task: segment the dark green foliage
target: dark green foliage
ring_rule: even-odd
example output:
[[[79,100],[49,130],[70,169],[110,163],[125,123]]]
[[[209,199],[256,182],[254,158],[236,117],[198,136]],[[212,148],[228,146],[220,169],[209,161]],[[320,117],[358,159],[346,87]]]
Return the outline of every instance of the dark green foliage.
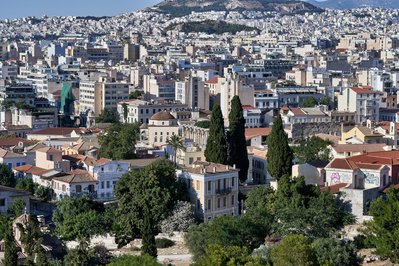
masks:
[[[129,93],[129,99],[137,99],[141,98],[141,97],[143,93],[142,91],[136,90],[134,91]]]
[[[8,214],[13,217],[17,217],[23,214],[24,210],[26,206],[25,202],[20,198],[18,198],[14,200],[12,204],[9,208],[8,210]]]
[[[4,242],[5,249],[4,258],[3,262],[4,266],[13,266],[17,265],[18,259],[18,249],[16,245],[14,237],[12,228],[11,223],[9,223],[5,234],[5,244]]]
[[[199,121],[194,124],[194,126],[207,129],[208,127],[209,129],[211,124],[209,120],[202,120],[204,121]]]
[[[204,154],[208,162],[218,163],[225,164],[227,160],[227,144],[225,135],[223,115],[219,105],[215,104],[212,111],[212,114],[210,123],[209,136],[207,140],[206,148]]]
[[[97,123],[118,123],[119,121],[119,114],[116,108],[111,108],[105,107],[107,108],[104,108],[99,116],[96,120]]]
[[[9,220],[10,220],[8,216],[0,215],[0,240],[3,240],[5,237],[5,235],[8,229],[9,224]]]
[[[140,256],[124,255],[120,256],[116,258],[110,263],[109,262],[108,266],[161,266],[154,257],[150,257],[152,256],[145,254]]]
[[[39,224],[37,219],[34,215],[29,215],[27,223],[23,224],[19,223],[17,225],[18,228],[21,233],[20,239],[22,244],[24,248],[24,250],[29,260],[33,262],[35,257],[35,250],[37,249],[41,242],[40,242],[43,236],[43,234],[40,230]]]
[[[272,130],[268,138],[268,151],[267,155],[268,171],[272,177],[278,179],[285,175],[289,176],[291,175],[292,167],[293,154],[292,150],[288,144],[288,139],[287,135],[284,130],[282,120],[280,114],[275,120],[273,125]]]
[[[376,253],[384,258],[389,258],[394,263],[399,263],[399,222],[398,218],[399,208],[399,190],[393,187],[387,192],[387,199],[379,198],[372,203],[370,213],[373,217],[372,221],[367,222],[365,231],[366,235],[376,247]]]
[[[141,231],[142,241],[142,249],[141,247],[142,254],[147,254],[153,257],[157,257],[157,250],[155,238],[156,230],[154,222],[152,219],[148,206],[145,206],[143,215],[144,215],[143,223]]]
[[[177,166],[177,151],[180,150],[185,150],[185,147],[183,143],[183,139],[179,136],[174,134],[167,140],[167,144],[173,147],[174,153],[174,165]]]
[[[240,99],[238,96],[233,96],[231,103],[231,110],[229,114],[229,121],[228,144],[228,154],[227,159],[229,165],[236,165],[240,169],[239,174],[239,178],[241,182],[245,182],[247,178],[248,171],[249,165],[245,134],[245,120],[243,116],[243,111]]]
[[[118,200],[118,205],[114,227],[117,242],[120,246],[124,246],[137,237],[143,234],[144,230],[148,230],[146,226],[150,223],[153,234],[155,234],[161,221],[165,219],[170,214],[181,195],[185,195],[181,190],[182,188],[181,183],[177,182],[176,177],[175,170],[172,163],[165,159],[161,159],[146,167],[138,171],[132,171],[123,176],[117,184],[115,191],[116,196]],[[144,216],[147,209],[150,217],[149,221],[145,221],[148,217]]]
[[[272,260],[274,266],[298,265],[305,266],[309,266],[318,265],[316,256],[315,252],[312,247],[310,239],[305,236],[301,235],[289,235],[283,239],[279,245],[272,250]]]
[[[202,256],[206,253],[206,249],[209,245],[216,244],[223,246],[237,246],[250,248],[251,250],[263,243],[265,237],[269,232],[260,226],[251,219],[245,215],[240,217],[225,216],[214,218],[212,221],[198,225],[193,225],[185,237],[186,243],[195,260],[196,259]]]
[[[49,264],[47,259],[46,252],[42,245],[42,239],[38,239],[36,242],[34,253],[36,254],[36,259],[35,261],[37,266],[48,266]]]
[[[5,164],[0,164],[0,185],[11,187],[14,187],[16,184],[16,180],[14,174],[9,167]]]
[[[231,246],[224,247],[220,245],[210,245],[207,250],[204,256],[203,256],[193,265],[198,266],[207,266],[211,265],[218,266],[231,265],[242,266],[246,265],[255,266],[261,266],[260,258],[254,258],[250,255],[250,251],[247,247]]]
[[[204,20],[206,21],[194,22],[188,22],[181,25],[181,31],[186,33],[195,32],[203,32],[209,34],[218,34],[229,33],[236,34],[237,32],[246,31],[258,31],[258,29],[256,28],[238,24],[229,23],[222,21]]]
[[[101,146],[100,151],[100,156],[114,160],[135,159],[135,144],[137,140],[139,135],[139,127],[137,123],[131,124],[124,124],[116,123],[107,128],[104,133],[99,136],[99,142]]]
[[[356,246],[351,242],[347,242],[341,241],[331,238],[321,238],[315,240],[312,245],[316,253],[317,258],[319,265],[329,265],[334,266],[332,265],[349,266],[355,266],[360,264],[361,260],[357,255]]]
[[[320,100],[320,105],[326,105],[330,107],[330,106],[332,103],[330,98],[328,97],[326,97]]]
[[[35,191],[35,184],[31,178],[22,178],[20,179],[19,179],[16,185],[17,190],[18,189],[25,190],[29,192],[33,195]]]
[[[175,244],[174,241],[171,240],[166,238],[160,238],[156,239],[156,244],[157,248],[167,248],[171,247]]]
[[[92,236],[105,234],[105,233],[109,232],[111,226],[107,216],[103,204],[92,201],[87,195],[81,196],[66,197],[57,203],[57,208],[53,215],[53,221],[56,227],[55,231],[58,236],[65,240],[88,239]]]
[[[308,163],[316,160],[329,161],[330,159],[330,151],[328,147],[331,143],[330,141],[326,141],[318,137],[314,136],[311,137],[301,141],[299,146],[294,148],[295,155],[299,162],[300,163]]]
[[[354,237],[354,241],[353,242],[357,249],[368,249],[375,248],[375,246],[372,242],[370,238],[364,235],[358,235]]]
[[[122,105],[123,109],[123,113],[124,121],[127,122],[128,114],[128,108],[126,103],[123,103]]]
[[[64,265],[69,266],[74,266],[89,265],[90,259],[89,248],[89,244],[87,240],[85,239],[80,239],[77,247],[74,249],[69,250],[67,254],[64,258]]]
[[[311,97],[308,97],[305,101],[301,103],[301,107],[305,108],[309,108],[314,107],[316,106],[317,102],[314,98],[310,96]]]
[[[283,176],[279,182],[279,187],[276,194],[275,207],[275,218],[277,222],[274,225],[274,233],[281,236],[293,234],[302,234],[312,238],[325,237],[330,237],[347,222],[352,222],[352,215],[348,213],[345,206],[339,197],[338,198],[329,193],[320,193],[316,186],[306,185],[303,177],[293,179]]]

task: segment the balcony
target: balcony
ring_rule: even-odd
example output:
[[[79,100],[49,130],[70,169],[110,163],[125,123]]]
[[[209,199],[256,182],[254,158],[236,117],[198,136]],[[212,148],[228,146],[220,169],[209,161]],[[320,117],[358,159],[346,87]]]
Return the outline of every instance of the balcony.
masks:
[[[219,195],[225,195],[231,193],[232,189],[229,187],[230,188],[220,189],[216,189],[216,194]]]

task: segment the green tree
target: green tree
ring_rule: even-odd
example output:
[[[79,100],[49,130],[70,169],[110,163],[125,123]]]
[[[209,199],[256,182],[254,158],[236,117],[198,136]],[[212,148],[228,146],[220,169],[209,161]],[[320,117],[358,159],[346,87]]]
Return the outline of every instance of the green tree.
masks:
[[[51,200],[53,196],[53,189],[49,187],[46,187],[41,185],[35,184],[34,196],[38,199],[44,201],[51,201]]]
[[[370,214],[374,217],[372,220],[366,223],[366,230],[367,236],[376,247],[376,253],[384,258],[389,258],[394,263],[399,263],[399,222],[398,218],[399,208],[399,190],[393,187],[387,192],[387,199],[379,198],[371,204]]]
[[[42,245],[42,239],[38,239],[36,243],[34,253],[35,251],[36,257],[35,262],[37,266],[47,266],[49,265],[48,260],[46,254],[46,252]]]
[[[185,151],[185,146],[184,148],[183,139],[179,136],[174,134],[167,140],[167,144],[173,147],[174,153],[174,165],[177,166],[177,152],[178,150],[182,150]]]
[[[116,258],[110,263],[106,266],[128,266],[126,265],[133,266],[161,266],[161,264],[157,262],[157,260],[153,257],[147,254],[146,254],[139,256],[125,255],[127,254],[120,256]]]
[[[33,262],[35,258],[35,254],[36,246],[37,245],[39,240],[43,237],[43,233],[40,230],[39,224],[37,219],[34,215],[29,215],[28,218],[27,222],[25,224],[19,223],[16,224],[16,225],[21,233],[20,238],[22,244],[25,252],[29,261]]]
[[[301,107],[305,108],[309,108],[314,107],[316,106],[317,102],[314,98],[310,96],[311,97],[307,97],[307,99],[305,101],[301,103]]]
[[[227,160],[227,145],[224,126],[224,121],[221,109],[219,105],[215,104],[212,111],[212,114],[210,123],[209,134],[207,141],[206,148],[204,152],[207,161],[209,162],[225,164]]]
[[[355,245],[351,242],[346,242],[331,238],[320,238],[315,240],[312,244],[314,250],[315,250],[319,265],[330,266],[338,265],[343,266],[353,266],[360,265],[360,259],[357,255],[357,251]]]
[[[16,180],[14,174],[9,167],[5,164],[1,163],[0,166],[0,185],[11,187],[14,187],[16,184]]]
[[[63,239],[67,240],[88,239],[92,236],[105,234],[105,233],[109,232],[111,226],[109,222],[103,204],[92,201],[87,195],[66,197],[57,203],[57,208],[53,215],[53,221],[56,227],[55,230],[56,234]]]
[[[119,121],[119,114],[116,108],[111,108],[105,107],[107,108],[104,108],[99,116],[96,120],[97,123],[118,123]]]
[[[122,103],[123,113],[124,122],[127,123],[128,115],[128,107],[126,103]]]
[[[21,190],[25,190],[29,192],[33,195],[35,191],[35,184],[31,178],[22,178],[20,179],[19,179],[16,185],[16,188]]]
[[[208,120],[201,120],[203,121],[199,121],[194,124],[194,126],[207,129],[210,128],[210,121]]]
[[[138,171],[132,171],[124,175],[116,185],[115,194],[118,201],[118,207],[116,211],[116,216],[114,228],[117,242],[119,246],[124,246],[134,239],[142,235],[144,231],[148,232],[148,221],[154,235],[160,223],[171,213],[177,201],[182,195],[182,185],[177,181],[175,171],[172,162],[165,159],[161,159]],[[148,218],[143,216],[148,207],[150,219],[145,222],[144,220]]]
[[[148,208],[148,206],[147,205],[144,209],[144,214],[143,212],[144,217],[143,222],[143,228],[141,232],[142,238],[142,254],[147,254],[153,257],[157,257],[157,250],[155,238],[156,231],[155,229],[154,222],[150,220],[152,219],[151,214]]]
[[[99,142],[101,146],[100,151],[100,156],[111,159],[116,160],[134,159],[136,155],[135,154],[135,145],[139,135],[139,127],[137,123],[130,124],[130,123],[123,124],[122,123],[113,124],[106,129],[104,133],[100,134],[99,138]]]
[[[9,223],[6,231],[5,238],[5,244],[4,242],[5,248],[4,258],[3,262],[5,266],[14,266],[18,264],[18,249],[16,245],[11,224],[12,223]]]
[[[17,217],[23,214],[24,210],[26,206],[26,203],[20,198],[16,199],[15,199],[10,207],[9,206],[8,213],[13,217]]]
[[[273,265],[278,266],[290,266],[288,265],[297,266],[295,265],[308,266],[317,265],[317,259],[314,251],[311,245],[311,241],[306,236],[300,235],[289,235],[282,240],[280,244],[273,249],[271,257],[272,257]]]
[[[229,114],[229,120],[228,143],[228,154],[227,159],[229,165],[236,165],[240,169],[239,174],[239,178],[241,182],[245,182],[247,178],[249,165],[248,155],[246,143],[245,132],[245,124],[246,122],[243,115],[243,111],[241,102],[239,96],[233,96],[231,103],[231,110]]]
[[[311,137],[301,141],[299,146],[294,148],[294,152],[297,159],[298,159],[299,163],[308,163],[316,160],[329,161],[330,159],[330,151],[327,146],[331,145],[331,141],[326,141],[318,137],[314,136]]]
[[[141,91],[137,90],[134,91],[129,93],[129,99],[137,99],[141,98],[141,97],[143,93]]]
[[[89,252],[89,244],[87,239],[81,239],[78,241],[78,245],[75,249],[70,249],[67,254],[64,258],[64,264],[67,266],[80,266],[85,265],[83,266],[89,265],[90,260],[91,258]]]
[[[272,130],[267,140],[268,144],[267,163],[268,171],[272,177],[278,179],[285,175],[291,176],[292,167],[293,153],[288,143],[288,139],[287,135],[284,130],[282,120],[280,114],[275,120],[273,125]]]
[[[219,245],[210,245],[207,250],[204,256],[203,256],[193,265],[198,266],[206,266],[210,265],[215,266],[226,266],[230,265],[243,266],[262,266],[261,262],[259,258],[253,258],[250,253],[249,249],[245,247],[231,246],[223,247]]]

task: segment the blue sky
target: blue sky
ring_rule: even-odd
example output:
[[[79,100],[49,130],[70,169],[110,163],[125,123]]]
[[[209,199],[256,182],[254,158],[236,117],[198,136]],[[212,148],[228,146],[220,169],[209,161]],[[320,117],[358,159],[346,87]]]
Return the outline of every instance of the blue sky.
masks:
[[[24,17],[27,16],[37,16],[48,15],[52,16],[56,15],[93,16],[114,15],[129,12],[151,6],[162,1],[159,0],[10,0],[0,6],[0,19]],[[0,0],[1,1],[7,1],[5,0]]]

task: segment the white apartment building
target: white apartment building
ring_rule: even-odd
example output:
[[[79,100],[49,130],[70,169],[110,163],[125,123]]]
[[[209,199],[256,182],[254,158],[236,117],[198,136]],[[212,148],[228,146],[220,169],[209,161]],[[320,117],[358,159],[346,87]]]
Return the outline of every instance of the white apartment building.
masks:
[[[187,105],[176,102],[167,102],[169,101],[161,102],[151,102],[140,100],[129,100],[118,103],[117,109],[120,116],[120,121],[129,123],[138,122],[142,124],[149,124],[149,120],[155,113],[163,111],[167,111],[174,112],[188,109]],[[125,104],[128,112],[127,115],[127,119],[125,119],[124,114],[124,106]]]
[[[260,109],[256,108],[255,108],[251,105],[244,105],[242,106],[243,110],[243,116],[246,122],[245,127],[250,128],[257,128],[262,126],[262,121],[261,116],[262,114]]]
[[[200,78],[194,77],[186,77],[185,81],[177,81],[175,84],[175,99],[183,104],[187,104],[189,108],[194,109],[202,109],[209,110],[209,88],[204,86],[204,82]]]
[[[122,101],[129,99],[129,84],[125,83],[117,82],[110,81],[104,78],[100,78],[99,81],[84,81],[80,82],[79,89],[79,97],[80,113],[87,113],[90,111],[94,112],[95,116],[99,116],[104,108],[117,108],[117,104]]]
[[[178,178],[186,181],[191,203],[195,205],[195,213],[197,217],[205,221],[207,221],[219,216],[228,215],[232,215],[234,216],[239,214],[238,189],[238,174],[239,170],[226,165],[204,162],[197,162],[193,167],[182,170],[177,170]]]
[[[175,98],[175,81],[173,80],[167,79],[167,77],[163,75],[156,75],[150,74],[152,75],[144,75],[143,78],[143,83],[144,91],[146,95],[146,99],[153,99],[160,98],[168,100],[174,100]]]
[[[364,87],[350,88],[346,88],[338,97],[338,111],[356,112],[355,119],[355,123],[365,123],[369,119],[375,122],[379,122],[379,110],[382,92],[374,91],[371,87],[363,86]]]

